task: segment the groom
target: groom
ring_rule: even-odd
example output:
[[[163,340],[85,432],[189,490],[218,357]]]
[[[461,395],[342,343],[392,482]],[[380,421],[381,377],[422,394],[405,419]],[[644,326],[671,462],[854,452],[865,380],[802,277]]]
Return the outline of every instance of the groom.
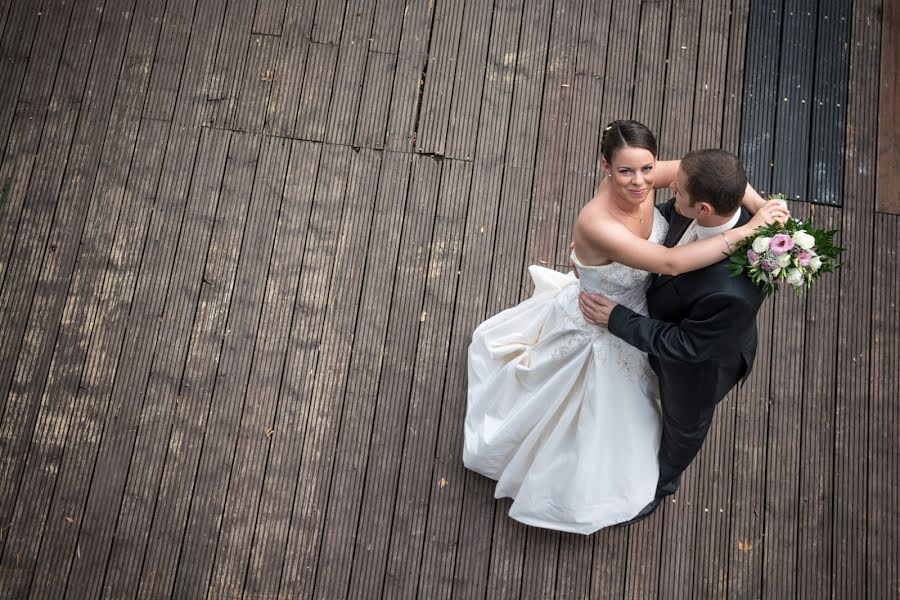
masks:
[[[680,485],[681,475],[699,451],[708,432],[716,405],[738,381],[745,379],[752,368],[756,352],[757,336],[755,317],[763,299],[760,289],[746,277],[731,277],[727,267],[728,261],[724,259],[712,266],[675,276],[657,275],[646,292],[649,317],[645,317],[601,296],[581,294],[580,306],[587,321],[607,327],[610,332],[649,355],[649,361],[659,380],[663,418],[663,430],[658,458],[660,470],[656,496],[629,524],[644,519],[657,509],[662,498],[675,492]],[[745,171],[737,156],[721,150],[707,149],[688,153],[682,160],[673,185],[674,198],[658,208],[670,223],[665,243],[668,247],[715,236],[722,238],[723,252],[731,247],[725,232],[748,221],[751,215],[740,206],[748,182]]]

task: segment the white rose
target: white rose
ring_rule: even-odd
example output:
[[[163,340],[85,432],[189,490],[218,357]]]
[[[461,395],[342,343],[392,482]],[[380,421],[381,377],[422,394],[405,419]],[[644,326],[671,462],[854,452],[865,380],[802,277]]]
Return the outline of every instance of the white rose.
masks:
[[[800,284],[803,280],[803,275],[801,271],[796,268],[792,268],[787,271],[787,275],[785,281],[792,286],[796,286]]]
[[[771,237],[760,236],[756,238],[753,242],[752,246],[754,251],[758,254],[760,254],[768,250],[771,239]]]
[[[776,262],[778,266],[784,268],[790,266],[792,261],[792,256],[789,252],[785,252],[776,258]]]
[[[803,250],[809,250],[814,247],[815,243],[815,238],[804,230],[799,230],[801,231],[796,232],[792,237],[793,242]]]
[[[822,262],[819,256],[813,256],[810,260],[809,265],[810,269],[814,272],[818,270],[821,266]]]

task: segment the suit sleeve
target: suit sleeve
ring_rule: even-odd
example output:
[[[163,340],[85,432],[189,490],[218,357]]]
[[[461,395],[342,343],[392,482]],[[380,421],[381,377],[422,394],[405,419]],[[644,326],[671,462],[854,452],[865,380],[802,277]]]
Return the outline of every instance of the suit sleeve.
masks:
[[[616,306],[611,313],[608,326],[610,332],[639,349],[662,360],[692,363],[702,362],[715,358],[734,344],[734,335],[756,317],[756,308],[740,297],[718,293],[707,296],[693,306],[688,316],[679,323],[670,323],[643,316],[621,305]]]

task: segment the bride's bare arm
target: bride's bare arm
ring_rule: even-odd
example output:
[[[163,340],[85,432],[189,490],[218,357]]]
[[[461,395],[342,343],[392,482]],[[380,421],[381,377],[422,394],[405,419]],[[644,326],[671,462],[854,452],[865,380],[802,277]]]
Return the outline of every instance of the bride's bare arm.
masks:
[[[576,237],[581,237],[610,260],[646,271],[670,275],[676,275],[708,266],[720,261],[734,244],[753,234],[757,227],[785,217],[786,213],[783,207],[774,203],[766,203],[750,221],[744,225],[710,238],[671,248],[640,238],[619,223],[597,222],[588,223],[580,218],[576,225]]]
[[[656,189],[668,188],[675,180],[676,174],[680,166],[681,160],[658,161],[655,163],[654,172],[654,182],[653,187]]]

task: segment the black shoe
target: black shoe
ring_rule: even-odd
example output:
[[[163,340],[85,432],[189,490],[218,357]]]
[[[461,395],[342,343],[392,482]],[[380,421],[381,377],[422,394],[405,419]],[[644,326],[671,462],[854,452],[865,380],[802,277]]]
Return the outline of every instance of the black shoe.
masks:
[[[651,502],[642,509],[636,516],[629,520],[615,525],[618,527],[623,527],[632,525],[645,519],[652,515],[658,508],[661,502],[661,498],[654,498]]]

